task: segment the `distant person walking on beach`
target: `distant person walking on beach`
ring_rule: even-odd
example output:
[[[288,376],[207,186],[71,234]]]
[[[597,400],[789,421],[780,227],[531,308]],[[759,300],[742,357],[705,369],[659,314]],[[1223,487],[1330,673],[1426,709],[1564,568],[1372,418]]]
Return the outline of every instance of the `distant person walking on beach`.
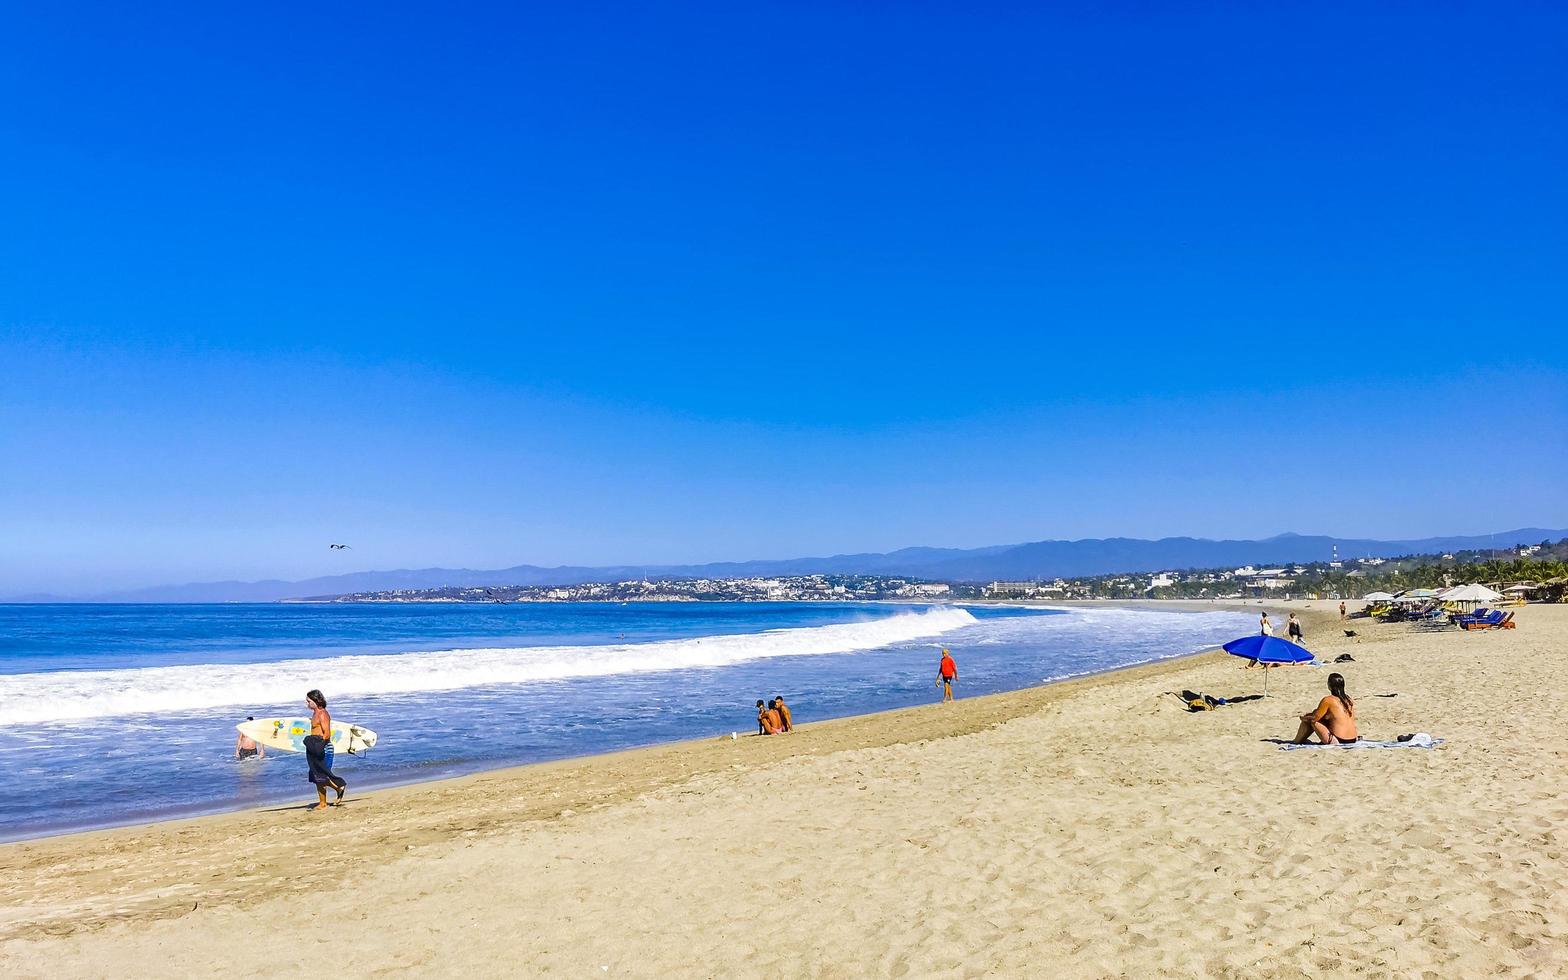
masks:
[[[1290,640],[1298,645],[1304,645],[1304,637],[1301,625],[1295,612],[1290,612],[1287,628],[1287,633]]]
[[[325,697],[319,690],[312,690],[306,694],[306,706],[312,711],[311,734],[304,739],[308,768],[308,779],[317,786],[318,802],[311,810],[323,810],[328,806],[326,793],[329,786],[336,791],[336,801],[341,802],[346,791],[346,782],[332,773],[334,752],[331,742],[332,724]]]
[[[1346,619],[1346,603],[1342,600],[1339,604],[1339,616],[1341,620]]]
[[[944,648],[939,665],[939,673],[938,682],[943,688],[943,703],[954,701],[953,685],[958,678],[956,664],[948,650]]]
[[[252,758],[265,759],[264,750],[253,738],[241,732],[237,738],[235,754],[237,760]],[[254,721],[254,716],[248,716],[246,721]]]
[[[1273,631],[1272,625],[1269,619],[1267,611],[1260,613],[1260,633],[1264,636],[1271,636]]]
[[[793,731],[792,719],[791,714],[782,696],[780,695],[773,698],[773,708],[779,715],[782,732],[789,733]]]

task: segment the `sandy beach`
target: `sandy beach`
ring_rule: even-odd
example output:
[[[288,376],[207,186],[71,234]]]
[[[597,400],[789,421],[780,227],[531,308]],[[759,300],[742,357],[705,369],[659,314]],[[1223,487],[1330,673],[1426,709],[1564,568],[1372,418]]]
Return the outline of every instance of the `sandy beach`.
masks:
[[[1214,653],[1013,693],[895,712],[805,725],[793,736],[692,742],[361,794],[321,816],[291,806],[0,846],[0,974],[13,977],[148,976],[324,970],[357,974],[635,976],[1394,976],[1559,975],[1568,969],[1568,606],[1520,607],[1515,631],[1430,633],[1357,619],[1345,638],[1332,602],[1268,603],[1277,625],[1291,609],[1303,614],[1310,646],[1346,674],[1368,738],[1424,731],[1448,741],[1439,749],[1282,751],[1277,744],[1325,691],[1326,667],[1273,671],[1269,697],[1194,715],[1168,693],[1188,688],[1226,697],[1259,692],[1262,674]]]

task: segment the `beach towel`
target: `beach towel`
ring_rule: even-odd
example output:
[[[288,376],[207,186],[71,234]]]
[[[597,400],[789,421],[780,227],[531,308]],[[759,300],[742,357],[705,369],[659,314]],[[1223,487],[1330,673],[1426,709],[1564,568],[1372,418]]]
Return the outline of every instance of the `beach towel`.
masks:
[[[1354,743],[1325,745],[1314,743],[1280,745],[1281,750],[1321,749],[1339,749],[1344,750],[1367,749],[1396,749],[1417,748],[1430,749],[1444,744],[1445,739],[1435,738],[1426,733],[1416,733],[1401,740],[1389,741],[1360,740]]]

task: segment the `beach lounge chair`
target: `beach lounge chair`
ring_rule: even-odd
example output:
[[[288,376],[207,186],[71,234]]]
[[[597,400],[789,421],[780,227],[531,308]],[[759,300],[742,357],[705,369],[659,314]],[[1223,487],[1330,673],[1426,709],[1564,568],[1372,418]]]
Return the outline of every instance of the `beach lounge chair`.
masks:
[[[1466,619],[1461,624],[1464,629],[1469,631],[1502,628],[1513,628],[1511,624],[1513,613],[1504,613],[1494,609],[1483,616]]]

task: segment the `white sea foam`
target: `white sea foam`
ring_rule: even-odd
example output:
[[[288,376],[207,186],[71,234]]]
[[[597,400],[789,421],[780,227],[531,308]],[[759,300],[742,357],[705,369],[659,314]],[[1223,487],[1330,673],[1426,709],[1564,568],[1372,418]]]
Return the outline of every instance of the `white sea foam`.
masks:
[[[1189,652],[1209,645],[1215,629],[1227,626],[1237,629],[1239,635],[1248,632],[1250,613],[1240,613],[1230,610],[1161,610],[1130,607],[1096,606],[1047,606],[997,603],[993,607],[1028,609],[1041,615],[986,620],[991,628],[973,642],[978,645],[995,645],[1015,643],[1027,636],[1078,643],[1091,642],[1102,648],[1156,645],[1173,654]]]
[[[332,697],[399,694],[643,672],[722,667],[758,659],[864,651],[943,634],[978,622],[965,609],[945,606],[866,622],[634,644],[471,649],[383,655],[358,655],[252,664],[190,665],[97,671],[65,671],[12,675],[0,680],[0,726],[243,705],[295,705],[307,689],[320,688]]]

